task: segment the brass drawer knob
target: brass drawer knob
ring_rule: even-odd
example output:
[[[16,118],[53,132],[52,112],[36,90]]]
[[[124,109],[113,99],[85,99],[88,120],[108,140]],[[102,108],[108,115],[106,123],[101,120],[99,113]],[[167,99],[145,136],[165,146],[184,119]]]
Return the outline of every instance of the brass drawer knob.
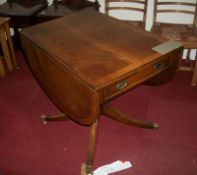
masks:
[[[163,68],[164,66],[164,64],[160,63],[156,63],[154,66],[155,69],[158,70]]]
[[[124,88],[128,85],[128,83],[125,79],[124,81],[122,81],[116,84],[116,88],[120,90]]]

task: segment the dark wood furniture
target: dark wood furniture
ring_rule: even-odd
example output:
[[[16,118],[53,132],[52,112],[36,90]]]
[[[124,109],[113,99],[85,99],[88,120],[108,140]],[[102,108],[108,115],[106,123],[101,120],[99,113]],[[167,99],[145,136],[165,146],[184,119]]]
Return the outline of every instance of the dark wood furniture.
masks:
[[[53,3],[47,7],[48,8],[42,10],[42,11],[38,13],[36,17],[38,22],[42,22],[54,19],[61,17],[66,16],[74,12],[84,9],[88,7],[94,7],[97,12],[99,8],[99,4],[97,0],[95,2],[91,2],[86,0],[53,0]]]
[[[197,0],[195,0],[192,4],[192,2],[175,1],[170,1],[166,0],[163,1],[155,0],[154,13],[154,24],[152,28],[151,32],[167,39],[178,41],[184,44],[185,49],[188,49],[186,61],[190,62],[191,63],[190,59],[190,55],[191,49],[197,49]],[[190,66],[190,67],[181,66],[180,70],[186,70],[193,71],[193,76],[191,86],[195,86],[197,82],[197,60],[195,64]],[[194,20],[188,21],[184,24],[181,24],[181,23],[186,15],[190,17],[192,19]],[[168,21],[164,21],[161,17],[163,16],[161,15],[168,15],[168,18],[164,18],[169,20]],[[175,16],[177,17],[177,21],[172,22],[172,20]]]
[[[0,5],[0,16],[5,17],[10,17],[10,27],[12,27],[13,28],[17,38],[18,38],[18,30],[19,28],[23,28],[34,24],[35,22],[35,15],[43,9],[47,7],[47,0],[6,0],[8,1]]]
[[[0,43],[1,47],[2,55],[0,55],[0,77],[3,77],[5,75],[5,71],[3,61],[4,58],[7,64],[8,70],[11,71],[12,71],[14,66],[14,68],[18,68],[18,66],[12,42],[11,37],[9,26],[9,18],[1,18],[0,16]]]
[[[126,92],[136,86],[144,82],[148,84],[160,84],[165,82],[172,78],[178,69],[183,48],[181,44],[176,42],[169,42],[130,25],[98,13],[91,9],[86,9],[71,15],[24,29],[21,31],[21,40],[25,55],[26,55],[30,66],[36,78],[45,91],[56,105],[62,110],[63,114],[52,116],[43,116],[44,121],[63,120],[71,119],[84,126],[90,126],[90,131],[88,147],[88,154],[86,164],[86,170],[83,174],[91,172],[93,163],[99,119],[101,114],[128,125],[145,128],[159,128],[158,123],[147,122],[131,118],[117,109],[110,105],[110,101]]]
[[[108,15],[113,16],[113,12],[118,12],[118,11],[123,13],[124,15],[124,19],[121,18],[117,18],[124,21],[129,22],[139,27],[144,29],[145,28],[147,11],[147,5],[148,1],[146,0],[105,0],[105,13]],[[136,16],[138,17],[140,18],[136,18]]]

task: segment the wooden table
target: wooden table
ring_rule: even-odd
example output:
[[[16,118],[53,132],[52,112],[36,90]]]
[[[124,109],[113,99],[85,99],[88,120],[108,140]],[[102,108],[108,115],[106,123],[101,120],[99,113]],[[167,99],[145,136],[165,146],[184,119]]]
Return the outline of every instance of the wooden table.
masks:
[[[183,48],[181,44],[176,42],[164,40],[156,37],[133,26],[98,13],[91,9],[87,9],[80,12],[52,21],[27,28],[22,30],[21,35],[22,46],[27,57],[31,68],[35,76],[45,91],[54,103],[61,109],[64,114],[53,116],[45,116],[44,120],[59,120],[70,119],[84,126],[90,126],[90,131],[88,147],[88,154],[86,164],[86,172],[88,173],[92,171],[98,125],[100,116],[104,115],[126,124],[144,128],[157,128],[160,126],[156,123],[142,121],[130,118],[110,105],[110,101],[136,86],[144,82],[148,84],[161,84],[172,78],[178,69]]]

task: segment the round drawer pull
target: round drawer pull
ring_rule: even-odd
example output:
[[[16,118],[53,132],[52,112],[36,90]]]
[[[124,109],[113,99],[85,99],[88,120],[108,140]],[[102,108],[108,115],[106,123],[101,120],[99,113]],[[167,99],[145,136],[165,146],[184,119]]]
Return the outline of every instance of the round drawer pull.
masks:
[[[116,84],[116,88],[120,90],[124,88],[128,85],[128,82],[126,81],[122,81]]]
[[[163,68],[164,66],[164,64],[160,63],[156,63],[154,66],[154,68],[158,70]]]

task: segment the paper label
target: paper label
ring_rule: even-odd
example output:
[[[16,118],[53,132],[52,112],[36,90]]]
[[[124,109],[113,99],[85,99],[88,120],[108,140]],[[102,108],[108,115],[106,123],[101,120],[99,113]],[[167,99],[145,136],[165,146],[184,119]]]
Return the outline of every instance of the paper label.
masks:
[[[151,49],[153,50],[157,52],[158,52],[163,55],[172,51],[175,50],[175,49],[180,47],[181,46],[183,45],[179,42],[173,41],[168,41],[163,43],[159,45],[158,45]]]
[[[113,162],[113,163],[102,166],[98,168],[94,171],[94,175],[106,175],[116,172],[124,170],[129,168],[132,167],[131,163],[128,161],[121,161],[120,160]]]

